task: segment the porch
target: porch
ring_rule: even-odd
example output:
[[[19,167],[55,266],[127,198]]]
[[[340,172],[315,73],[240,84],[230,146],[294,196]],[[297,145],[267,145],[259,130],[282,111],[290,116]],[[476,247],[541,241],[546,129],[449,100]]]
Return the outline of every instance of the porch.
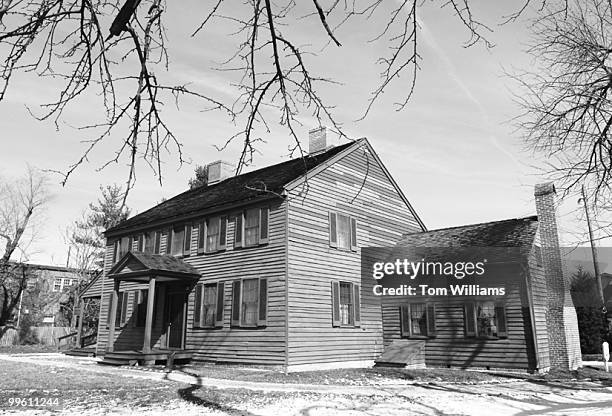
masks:
[[[185,341],[188,294],[200,277],[199,272],[184,261],[173,256],[128,252],[107,274],[114,282],[108,318],[108,341],[102,364],[117,365],[152,365],[158,362],[167,362],[169,358],[181,361],[189,361],[194,353],[185,349]],[[131,316],[127,319],[128,301],[132,305]],[[128,287],[127,291],[121,292],[122,284]],[[121,295],[121,308],[117,307]],[[143,308],[146,314],[141,314]]]

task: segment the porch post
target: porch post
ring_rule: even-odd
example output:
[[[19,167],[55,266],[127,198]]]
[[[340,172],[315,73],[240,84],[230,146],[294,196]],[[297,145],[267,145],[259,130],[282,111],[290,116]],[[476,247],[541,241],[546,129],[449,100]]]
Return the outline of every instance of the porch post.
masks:
[[[108,321],[109,326],[108,341],[106,350],[109,352],[114,352],[114,341],[115,325],[118,300],[120,284],[120,280],[114,280],[114,289],[112,293],[111,299],[110,310],[109,323]]]
[[[80,309],[77,328],[77,348],[81,348],[82,328],[83,324],[84,304],[84,299],[80,297],[79,308]]]
[[[153,318],[153,311],[154,307],[156,278],[152,276],[149,281],[149,284],[147,300],[147,307],[145,329],[144,335],[143,352],[146,353],[151,353],[151,341]]]

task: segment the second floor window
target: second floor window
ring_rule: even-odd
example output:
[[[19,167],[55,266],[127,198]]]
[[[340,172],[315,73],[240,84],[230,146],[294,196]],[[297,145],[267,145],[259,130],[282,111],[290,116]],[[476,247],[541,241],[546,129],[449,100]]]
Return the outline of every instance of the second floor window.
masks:
[[[334,212],[329,212],[329,236],[330,246],[346,250],[357,250],[357,222],[355,218],[342,214]]]
[[[199,236],[198,251],[201,252],[213,253],[221,250],[225,250],[226,246],[227,230],[227,217],[216,216],[207,219],[199,224]]]
[[[235,232],[234,237],[234,247],[250,247],[268,243],[269,237],[269,207],[264,207],[262,208],[255,208],[246,210],[236,216]]]

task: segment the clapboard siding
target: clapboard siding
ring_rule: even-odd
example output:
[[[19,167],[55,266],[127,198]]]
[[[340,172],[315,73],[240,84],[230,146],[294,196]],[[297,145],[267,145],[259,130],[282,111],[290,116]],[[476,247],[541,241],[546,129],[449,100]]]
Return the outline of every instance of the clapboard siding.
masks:
[[[81,298],[85,298],[100,297],[102,294],[102,290],[103,274],[99,272],[80,295]]]
[[[384,344],[389,345],[393,340],[401,339],[400,328],[400,305],[410,303],[430,303],[435,305],[436,323],[436,337],[426,339],[425,355],[426,365],[433,366],[511,368],[516,369],[533,370],[536,365],[529,305],[526,286],[523,274],[518,266],[512,279],[506,279],[505,285],[506,293],[504,297],[461,296],[443,297],[414,296],[389,299],[383,298],[383,312]],[[504,302],[506,309],[506,317],[508,337],[499,339],[479,339],[465,336],[464,304],[474,302],[487,301]]]
[[[233,240],[236,216],[241,210],[218,213],[228,215],[227,246],[226,251],[209,254],[197,254],[198,228],[193,227],[191,237],[191,253],[182,259],[196,268],[202,276],[198,283],[224,282],[224,324],[222,328],[208,329],[193,329],[195,284],[185,287],[187,294],[187,306],[185,348],[195,350],[195,361],[229,362],[274,365],[284,365],[286,352],[285,313],[286,309],[285,290],[286,262],[285,205],[281,200],[276,199],[272,202],[259,203],[251,207],[270,207],[269,228],[269,242],[263,246],[244,248],[234,248]],[[230,319],[232,295],[231,281],[243,278],[266,278],[268,282],[268,311],[267,324],[264,328],[250,329],[230,327]],[[155,308],[158,314],[154,324],[152,339],[155,347],[164,347],[165,341],[162,327],[165,295],[165,291],[180,288],[177,283],[159,283],[157,285]],[[125,327],[115,330],[115,350],[142,348],[144,328],[133,328],[128,321]],[[101,309],[98,348],[106,349],[108,334],[106,323],[113,283],[108,277],[105,286],[105,296]],[[147,288],[147,285],[122,282],[120,291]],[[112,243],[107,248],[105,277],[112,261]],[[165,251],[168,234],[163,234],[161,240],[161,252]],[[125,271],[137,270],[137,265],[128,264]],[[127,316],[132,317],[132,303],[130,298]]]
[[[288,196],[288,365],[294,365],[375,359],[382,351],[382,328],[380,302],[371,296],[373,283],[362,284],[360,252],[344,251],[329,246],[329,212],[333,211],[349,215],[357,219],[357,239],[359,247],[374,246],[392,246],[398,241],[403,233],[421,231],[417,220],[367,146],[363,145],[308,179],[307,186],[298,185]],[[332,328],[332,312],[331,283],[334,279],[361,285],[361,324],[359,328]],[[307,189],[304,195],[297,194]]]

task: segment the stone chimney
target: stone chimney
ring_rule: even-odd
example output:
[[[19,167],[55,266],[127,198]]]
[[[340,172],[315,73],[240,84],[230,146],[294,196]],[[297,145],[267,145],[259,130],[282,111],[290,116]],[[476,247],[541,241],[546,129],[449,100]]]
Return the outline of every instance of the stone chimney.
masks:
[[[309,154],[315,154],[326,150],[327,146],[326,131],[326,127],[322,126],[320,127],[309,131]]]
[[[555,201],[556,191],[553,183],[536,184],[534,193],[539,226],[539,236],[546,283],[546,312],[547,332],[549,344],[549,353],[551,369],[566,370],[572,370],[581,366],[581,354],[577,318],[576,313],[569,290],[570,285],[563,266],[557,226]]]
[[[234,166],[228,162],[218,160],[207,165],[207,184],[212,185],[220,182],[228,178],[233,176],[234,172]]]

